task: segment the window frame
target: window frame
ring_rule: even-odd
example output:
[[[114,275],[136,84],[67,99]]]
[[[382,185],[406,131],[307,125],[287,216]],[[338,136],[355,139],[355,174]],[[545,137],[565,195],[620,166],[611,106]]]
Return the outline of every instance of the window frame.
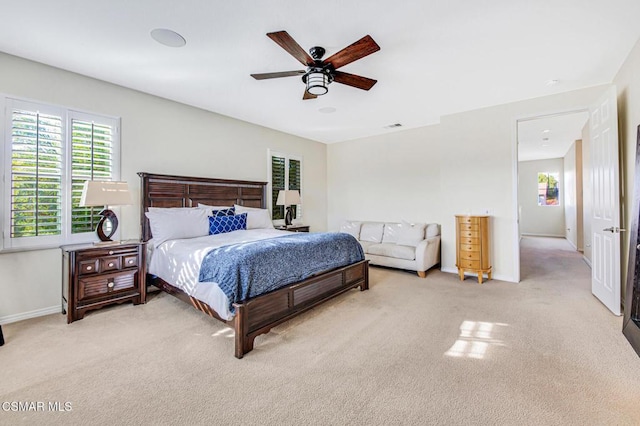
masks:
[[[95,231],[72,234],[71,219],[72,221],[71,202],[72,120],[82,120],[112,126],[113,130],[112,165],[112,180],[120,180],[121,170],[121,157],[120,118],[47,103],[45,102],[12,96],[0,93],[0,109],[4,115],[0,121],[0,175],[2,179],[0,187],[0,201],[2,205],[2,210],[0,214],[0,252],[38,250],[56,248],[62,245],[93,242],[98,240]],[[61,204],[61,233],[57,235],[11,238],[11,207],[12,139],[11,133],[14,108],[56,115],[61,118],[63,161],[61,173],[62,193],[60,198]],[[119,229],[113,239],[119,238]],[[118,214],[120,209],[112,208]]]
[[[267,161],[268,167],[267,201],[267,204],[274,226],[285,226],[285,219],[273,219],[273,213],[272,209],[273,203],[273,188],[272,183],[273,179],[272,170],[272,156],[280,157],[285,159],[285,187],[289,188],[289,161],[292,160],[300,161],[300,202],[296,211],[296,218],[292,218],[292,224],[303,224],[304,207],[304,194],[303,196],[304,181],[303,177],[304,173],[304,163],[303,156],[298,154],[291,154],[279,151],[268,149]]]

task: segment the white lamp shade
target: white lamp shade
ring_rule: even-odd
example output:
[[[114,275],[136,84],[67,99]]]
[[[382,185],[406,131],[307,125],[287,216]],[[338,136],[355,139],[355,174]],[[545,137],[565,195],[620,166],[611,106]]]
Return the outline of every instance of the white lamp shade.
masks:
[[[85,181],[79,206],[109,206],[128,205],[132,204],[131,195],[129,191],[127,182],[111,181]]]
[[[280,190],[277,198],[276,205],[281,205],[286,206],[295,205],[300,203],[300,195],[298,190]]]

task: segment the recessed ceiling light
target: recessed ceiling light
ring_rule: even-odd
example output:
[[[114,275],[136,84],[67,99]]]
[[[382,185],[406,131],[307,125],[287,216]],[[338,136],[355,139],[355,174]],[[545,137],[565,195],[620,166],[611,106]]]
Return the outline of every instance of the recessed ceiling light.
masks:
[[[548,133],[551,131],[548,129],[546,129],[541,132],[543,133]]]
[[[549,79],[551,80],[547,80],[546,83],[547,86],[552,86],[556,85],[560,83],[560,81],[556,79]]]
[[[548,147],[552,145],[549,144],[542,144],[542,147]]]
[[[151,37],[159,43],[171,47],[181,47],[186,44],[186,40],[179,34],[171,30],[162,28],[156,28],[150,32]]]
[[[336,108],[332,107],[323,107],[317,110],[321,113],[325,113],[327,114],[336,112]]]

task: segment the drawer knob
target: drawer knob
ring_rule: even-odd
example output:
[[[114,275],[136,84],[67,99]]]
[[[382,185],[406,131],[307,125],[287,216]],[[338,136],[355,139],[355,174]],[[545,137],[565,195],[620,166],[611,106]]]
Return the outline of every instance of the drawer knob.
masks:
[[[130,264],[133,264],[134,263],[133,259],[132,259],[128,260],[129,265]]]
[[[107,253],[109,253],[109,255],[113,255],[115,253],[111,250]]]
[[[93,269],[92,266],[87,266],[86,269],[87,271],[91,271]]]
[[[111,281],[107,283],[107,286],[110,290],[111,289],[114,287],[114,283],[115,282]]]
[[[114,265],[113,261],[112,263],[111,261],[108,265],[109,267],[113,267]]]

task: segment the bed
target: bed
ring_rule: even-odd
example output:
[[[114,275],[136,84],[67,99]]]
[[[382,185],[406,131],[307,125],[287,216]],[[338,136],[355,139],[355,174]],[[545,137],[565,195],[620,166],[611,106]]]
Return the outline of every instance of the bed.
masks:
[[[317,273],[301,281],[293,283],[269,292],[232,303],[233,316],[229,319],[226,314],[221,314],[208,303],[186,292],[157,275],[147,274],[147,283],[152,285],[190,304],[200,311],[229,325],[235,331],[235,357],[241,358],[253,349],[254,340],[257,336],[268,332],[272,328],[332,298],[357,287],[362,291],[368,290],[368,261],[360,260],[346,265]],[[218,206],[231,206],[235,204],[247,207],[266,208],[266,182],[260,182],[165,175],[141,172],[141,220],[142,237],[145,242],[152,239],[150,223],[145,213],[154,207],[166,208],[171,207],[195,207],[199,204]]]

